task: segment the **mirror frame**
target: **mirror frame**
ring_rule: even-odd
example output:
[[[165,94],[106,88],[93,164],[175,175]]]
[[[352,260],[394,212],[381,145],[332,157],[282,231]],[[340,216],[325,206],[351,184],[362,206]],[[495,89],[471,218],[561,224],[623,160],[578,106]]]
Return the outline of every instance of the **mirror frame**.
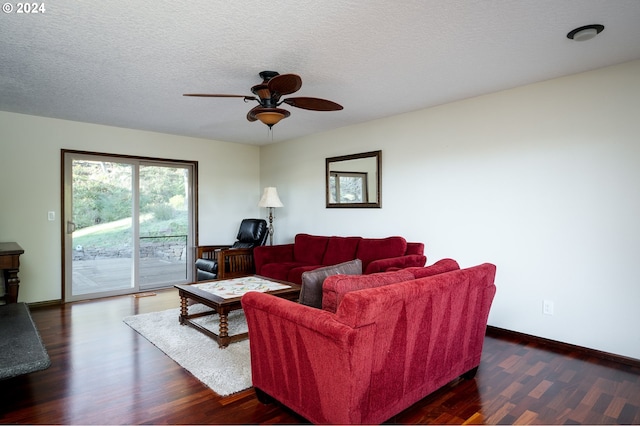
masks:
[[[326,174],[325,178],[326,194],[326,208],[381,208],[381,176],[382,150],[368,152],[334,157],[326,158]],[[331,163],[360,159],[364,159],[365,158],[374,158],[376,161],[376,188],[375,192],[376,198],[376,202],[356,203],[330,203],[330,187],[329,183],[331,167]]]

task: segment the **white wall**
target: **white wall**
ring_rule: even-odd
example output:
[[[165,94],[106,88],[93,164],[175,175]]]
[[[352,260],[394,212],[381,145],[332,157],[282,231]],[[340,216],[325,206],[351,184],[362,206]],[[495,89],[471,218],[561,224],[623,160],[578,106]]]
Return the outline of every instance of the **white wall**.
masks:
[[[403,234],[408,240],[425,242],[428,264],[446,256],[457,259],[464,267],[488,261],[498,265],[498,291],[490,317],[491,325],[640,359],[640,309],[640,279],[634,268],[640,253],[640,190],[640,61],[611,67],[260,148],[249,146],[0,112],[0,241],[18,241],[26,251],[21,258],[20,301],[33,302],[61,299],[60,206],[60,149],[70,149],[199,161],[200,244],[226,243],[234,238],[239,218],[265,214],[255,206],[264,186],[276,186],[285,207],[276,210],[275,243],[291,242],[297,232],[378,237]],[[383,150],[382,209],[325,209],[324,158],[367,151]],[[555,316],[542,316],[542,300],[554,301]],[[48,223],[46,212],[56,211],[56,221]]]
[[[26,252],[21,256],[19,301],[36,302],[61,299],[61,211],[60,196],[61,180],[60,163],[61,149],[67,149],[150,157],[199,161],[199,244],[229,244],[233,242],[241,219],[263,214],[257,206],[261,191],[259,184],[259,147],[253,146],[183,137],[10,113],[0,112],[0,241],[14,241],[19,243]],[[56,221],[47,221],[47,211],[56,211]]]
[[[262,186],[276,186],[285,207],[277,210],[275,242],[291,242],[297,232],[375,237],[402,235],[409,240],[425,242],[428,265],[445,256],[457,259],[463,267],[485,262],[497,264],[497,292],[489,321],[491,325],[639,359],[640,355],[640,275],[636,270],[640,247],[640,60],[625,64],[567,77],[263,147],[260,155]],[[382,209],[325,209],[325,157],[382,149]],[[554,301],[554,316],[541,314],[544,299]]]

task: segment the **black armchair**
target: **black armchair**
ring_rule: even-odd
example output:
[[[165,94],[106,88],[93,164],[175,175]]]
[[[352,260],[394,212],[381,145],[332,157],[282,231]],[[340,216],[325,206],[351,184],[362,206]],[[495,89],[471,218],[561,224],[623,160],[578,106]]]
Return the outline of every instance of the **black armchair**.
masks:
[[[197,274],[197,281],[229,278],[251,274],[255,272],[255,268],[253,258],[253,248],[265,244],[268,233],[267,221],[263,219],[243,219],[241,223],[237,236],[237,241],[231,245],[221,245],[199,246],[197,249],[197,259],[195,263]]]

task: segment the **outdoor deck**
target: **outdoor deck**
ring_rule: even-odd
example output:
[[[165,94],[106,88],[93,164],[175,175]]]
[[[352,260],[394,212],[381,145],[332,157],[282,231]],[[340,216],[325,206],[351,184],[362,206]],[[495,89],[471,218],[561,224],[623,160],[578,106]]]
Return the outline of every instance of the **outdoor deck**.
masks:
[[[132,287],[132,263],[130,258],[106,258],[91,260],[73,260],[73,293],[77,295],[128,289]],[[143,258],[140,263],[140,290],[146,290],[170,287],[176,284],[185,282],[187,274],[185,262],[151,258]]]

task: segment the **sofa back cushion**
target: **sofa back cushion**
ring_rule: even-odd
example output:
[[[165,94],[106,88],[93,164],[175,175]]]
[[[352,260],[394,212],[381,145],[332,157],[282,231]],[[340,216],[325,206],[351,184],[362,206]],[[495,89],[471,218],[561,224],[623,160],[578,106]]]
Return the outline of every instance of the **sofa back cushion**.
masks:
[[[424,255],[424,243],[414,242],[407,242],[406,256],[407,255],[415,254],[420,255]]]
[[[362,237],[343,237],[333,236],[329,238],[322,264],[327,265],[334,265],[356,259],[356,253],[359,243],[362,239]]]
[[[414,267],[406,268],[406,270],[412,273],[416,279],[439,274],[451,271],[460,269],[458,262],[452,259],[447,258],[439,260],[432,265],[423,267]]]
[[[350,292],[364,289],[378,287],[400,282],[414,280],[414,275],[410,272],[406,270],[397,271],[355,276],[341,275],[336,275],[327,277],[322,286],[322,309],[335,313],[344,295]]]
[[[379,239],[364,238],[359,242],[356,257],[362,260],[363,266],[363,270],[365,270],[371,261],[379,259],[397,257],[405,255],[407,247],[407,242],[402,236],[393,236]]]
[[[305,272],[302,275],[302,285],[299,299],[299,303],[317,308],[322,308],[322,291],[323,283],[327,277],[338,274],[347,275],[362,275],[362,263],[358,258],[350,261]]]
[[[316,265],[321,265],[328,241],[330,237],[324,236],[317,236],[306,234],[298,234],[295,236],[294,251],[294,260],[300,263]]]

